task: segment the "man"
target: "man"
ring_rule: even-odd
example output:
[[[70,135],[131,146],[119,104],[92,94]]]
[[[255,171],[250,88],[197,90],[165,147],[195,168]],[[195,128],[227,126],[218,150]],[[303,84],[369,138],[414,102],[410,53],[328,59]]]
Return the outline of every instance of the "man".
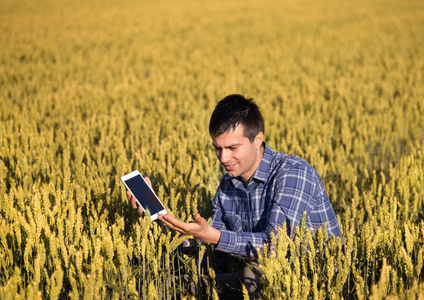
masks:
[[[192,223],[185,223],[168,214],[159,216],[159,220],[172,229],[214,245],[215,249],[236,256],[240,256],[248,260],[257,259],[257,249],[262,249],[265,243],[270,243],[270,233],[275,231],[284,224],[287,224],[288,233],[293,239],[295,232],[295,228],[300,222],[304,212],[306,212],[306,227],[313,230],[327,223],[327,231],[329,235],[342,236],[338,221],[327,195],[322,180],[314,168],[304,160],[296,156],[275,152],[264,142],[264,120],[257,105],[251,99],[247,99],[240,95],[229,95],[218,103],[210,119],[209,131],[217,157],[226,170],[212,202],[212,226],[197,213]],[[133,207],[138,207],[131,195],[127,193]],[[141,207],[138,212],[142,213]]]

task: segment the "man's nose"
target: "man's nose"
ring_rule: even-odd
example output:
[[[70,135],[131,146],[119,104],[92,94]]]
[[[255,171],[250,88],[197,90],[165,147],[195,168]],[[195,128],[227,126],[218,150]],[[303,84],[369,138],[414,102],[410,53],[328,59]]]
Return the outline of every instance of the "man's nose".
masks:
[[[220,161],[223,163],[227,162],[228,160],[229,162],[230,156],[230,151],[227,149],[222,149],[220,155]]]

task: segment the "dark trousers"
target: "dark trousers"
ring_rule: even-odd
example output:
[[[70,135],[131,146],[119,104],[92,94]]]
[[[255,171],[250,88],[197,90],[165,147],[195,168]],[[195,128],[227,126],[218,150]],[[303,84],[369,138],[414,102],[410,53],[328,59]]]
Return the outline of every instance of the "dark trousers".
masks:
[[[260,296],[261,284],[261,276],[256,262],[252,261],[247,261],[215,250],[214,257],[214,267],[216,274],[216,278],[217,288],[219,292],[220,299],[243,299],[242,284],[245,286],[250,295],[253,299]]]
[[[241,257],[236,257],[221,251],[209,249],[211,250],[213,267],[215,274],[216,287],[220,299],[243,299],[243,294],[242,285],[244,285],[249,293],[250,299],[260,298],[261,290],[261,275],[256,261],[249,261]],[[181,246],[182,252],[187,255],[193,256],[198,254],[198,245],[196,246],[194,240],[186,240]],[[203,287],[195,286],[194,283],[189,283],[191,292],[193,295],[204,296],[206,300],[211,297],[208,291],[203,289],[208,285],[207,279],[203,278],[204,282]],[[201,265],[203,274],[207,274],[210,266],[210,255],[204,255]],[[188,278],[184,280],[189,280]]]

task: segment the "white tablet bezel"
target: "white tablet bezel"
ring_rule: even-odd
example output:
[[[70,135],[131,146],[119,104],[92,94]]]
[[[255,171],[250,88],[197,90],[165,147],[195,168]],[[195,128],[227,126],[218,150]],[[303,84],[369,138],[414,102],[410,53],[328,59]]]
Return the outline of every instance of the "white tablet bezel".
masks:
[[[157,196],[153,190],[147,183],[144,179],[140,172],[137,170],[134,171],[125,175],[121,177],[121,180],[125,186],[128,191],[135,197],[133,193],[129,187],[127,186],[126,181],[134,177],[140,176],[144,184],[148,186],[150,190],[161,205],[163,208],[162,210],[156,213],[151,215],[151,220],[154,221],[157,219],[160,214],[166,214],[167,212],[163,204]],[[141,206],[142,207],[145,212],[146,208],[141,204],[137,198],[136,199],[137,204]],[[143,184],[142,181],[141,184]]]

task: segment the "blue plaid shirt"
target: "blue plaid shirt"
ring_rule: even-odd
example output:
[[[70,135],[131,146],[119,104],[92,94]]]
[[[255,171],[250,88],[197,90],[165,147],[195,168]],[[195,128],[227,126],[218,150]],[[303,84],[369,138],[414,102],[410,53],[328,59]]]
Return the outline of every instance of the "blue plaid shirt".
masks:
[[[317,172],[309,163],[297,156],[274,152],[269,146],[264,143],[265,149],[261,163],[246,187],[240,178],[233,178],[226,174],[222,178],[216,194],[212,202],[212,226],[221,230],[221,238],[215,249],[237,255],[253,258],[257,257],[256,249],[263,248],[264,243],[270,243],[270,233],[286,222],[289,236],[294,237],[296,224],[298,226],[304,213],[306,210],[306,227],[313,230],[327,222],[327,230],[329,235],[342,236],[337,218],[328,197],[323,183]]]

